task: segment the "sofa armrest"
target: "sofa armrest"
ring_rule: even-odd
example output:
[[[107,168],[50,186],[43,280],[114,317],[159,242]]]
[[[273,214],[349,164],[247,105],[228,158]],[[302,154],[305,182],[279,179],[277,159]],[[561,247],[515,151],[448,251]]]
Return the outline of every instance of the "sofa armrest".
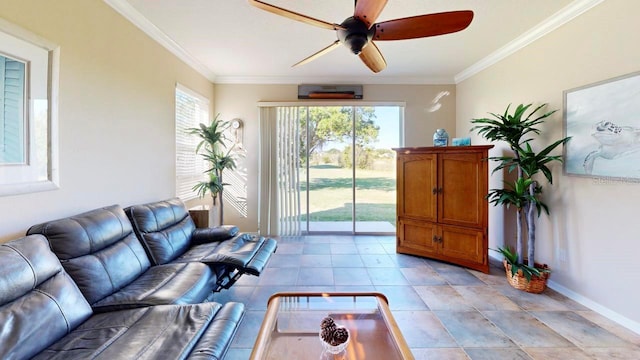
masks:
[[[205,228],[195,229],[192,235],[191,242],[191,246],[196,245],[208,243],[217,242],[229,239],[235,236],[239,233],[239,227],[232,225],[217,226],[219,227]]]

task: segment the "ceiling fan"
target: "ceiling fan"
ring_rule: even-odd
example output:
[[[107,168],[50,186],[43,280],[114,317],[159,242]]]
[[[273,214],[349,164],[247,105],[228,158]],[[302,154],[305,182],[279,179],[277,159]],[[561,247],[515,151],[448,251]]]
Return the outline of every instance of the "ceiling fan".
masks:
[[[386,61],[374,41],[401,40],[434,36],[457,32],[462,30],[469,26],[473,18],[473,12],[469,10],[427,14],[375,23],[376,20],[389,0],[356,0],[355,5],[354,15],[346,19],[340,24],[331,23],[305,15],[257,0],[249,0],[250,4],[260,9],[314,26],[336,31],[338,40],[321,50],[293,65],[294,67],[305,64],[337,48],[341,43],[348,47],[352,53],[358,55],[364,64],[376,74],[386,68]]]

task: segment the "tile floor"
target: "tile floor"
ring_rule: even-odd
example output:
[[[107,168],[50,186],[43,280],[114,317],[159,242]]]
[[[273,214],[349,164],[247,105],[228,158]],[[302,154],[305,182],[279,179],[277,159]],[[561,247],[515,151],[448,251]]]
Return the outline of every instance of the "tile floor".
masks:
[[[244,276],[230,289],[216,294],[216,302],[239,301],[246,304],[247,313],[226,357],[231,360],[247,360],[250,354],[266,309],[266,301],[272,293],[280,291],[380,291],[389,298],[390,307],[416,359],[640,359],[640,336],[550,289],[539,295],[530,294],[513,289],[505,279],[504,270],[495,266],[486,274],[431,260],[395,253],[395,236],[302,236],[280,238],[277,252],[260,277]]]

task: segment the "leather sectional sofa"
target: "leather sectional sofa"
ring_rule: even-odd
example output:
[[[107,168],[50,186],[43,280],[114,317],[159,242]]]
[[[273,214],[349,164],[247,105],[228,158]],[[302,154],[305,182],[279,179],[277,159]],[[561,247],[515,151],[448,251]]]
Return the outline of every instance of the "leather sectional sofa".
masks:
[[[228,226],[210,229],[196,229],[182,202],[176,198],[160,202],[133,206],[124,211],[118,204],[30,227],[25,237],[0,245],[0,359],[7,359],[192,359],[223,359],[244,315],[244,305],[240,303],[220,304],[212,301],[213,292],[229,286],[243,274],[259,275],[277,246],[275,240],[241,234],[236,227]]]

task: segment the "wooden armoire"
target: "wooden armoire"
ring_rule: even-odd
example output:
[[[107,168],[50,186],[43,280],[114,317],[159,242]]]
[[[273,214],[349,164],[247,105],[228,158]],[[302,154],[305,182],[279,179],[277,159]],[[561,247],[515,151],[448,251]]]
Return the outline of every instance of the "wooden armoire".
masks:
[[[397,156],[397,253],[417,255],[449,262],[488,273],[489,269],[488,256],[488,202],[485,197],[488,192],[488,151],[494,145],[462,146],[395,148]]]

